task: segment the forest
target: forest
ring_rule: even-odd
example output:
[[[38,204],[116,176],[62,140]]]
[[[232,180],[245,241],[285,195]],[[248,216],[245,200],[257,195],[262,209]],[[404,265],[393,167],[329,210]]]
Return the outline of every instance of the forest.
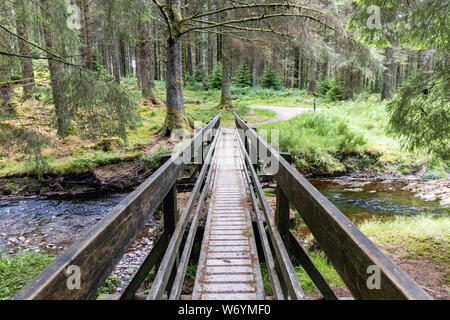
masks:
[[[235,127],[235,112],[259,132],[278,130],[280,151],[290,154],[292,165],[379,246],[435,299],[450,299],[450,42],[450,1],[444,0],[155,0],[1,0],[0,9],[0,299],[9,299],[78,237],[79,232],[92,226],[107,212],[96,213],[75,230],[65,225],[71,237],[61,238],[45,224],[69,214],[46,199],[61,199],[69,210],[79,210],[71,200],[102,196],[109,197],[105,206],[111,209],[122,199],[119,195],[131,192],[155,172],[177,148],[180,130],[190,137],[220,112],[222,128]],[[345,296],[349,294],[342,280],[320,250],[296,211],[290,226],[311,251],[311,257],[332,286]],[[17,222],[30,214],[43,212],[43,207],[19,209],[28,200],[45,203],[49,221],[32,228]],[[109,277],[101,293],[115,293],[132,273],[125,269]],[[305,290],[317,295],[317,290],[300,265],[294,267]],[[275,187],[269,183],[263,184],[266,197],[275,200]],[[265,264],[261,268],[267,296],[271,294]],[[189,264],[186,277],[195,278],[196,264]],[[21,280],[14,275],[24,265],[28,265]],[[158,225],[144,238],[153,242]]]

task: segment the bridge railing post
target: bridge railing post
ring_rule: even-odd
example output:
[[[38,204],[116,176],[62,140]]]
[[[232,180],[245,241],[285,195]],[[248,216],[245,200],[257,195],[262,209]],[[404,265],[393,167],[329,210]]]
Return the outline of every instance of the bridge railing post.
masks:
[[[278,185],[276,188],[276,202],[275,221],[281,236],[283,239],[286,246],[288,244],[290,225],[290,209],[289,200],[282,190]]]

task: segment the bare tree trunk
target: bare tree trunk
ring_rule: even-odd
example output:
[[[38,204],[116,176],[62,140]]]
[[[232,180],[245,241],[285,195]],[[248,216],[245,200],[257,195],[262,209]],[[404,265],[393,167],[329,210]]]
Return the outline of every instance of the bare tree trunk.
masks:
[[[28,22],[26,9],[25,5],[24,0],[18,0],[14,2],[15,6],[14,6],[16,14],[16,24],[17,34],[22,37],[27,38],[27,26]],[[33,68],[32,59],[28,58],[25,58],[21,60],[22,62],[22,77],[24,78],[23,83],[23,89],[24,97],[28,97],[34,86],[34,75]],[[19,53],[24,56],[30,56],[31,54],[29,44],[24,41],[18,40]]]
[[[317,83],[319,79],[320,69],[320,63],[318,62],[316,62],[316,67],[314,75],[314,77],[311,81],[309,86],[309,90],[310,94],[311,94],[315,95],[317,90]]]
[[[138,25],[139,39],[138,48],[139,62],[138,60],[139,71],[141,82],[142,95],[145,99],[149,99],[153,104],[158,104],[160,103],[156,98],[153,91],[154,85],[154,63],[152,54],[152,50],[150,28],[150,22],[139,22]]]
[[[192,52],[191,41],[191,37],[190,33],[186,33],[186,70],[189,76],[192,77],[193,75],[193,63]],[[186,5],[185,9],[185,13],[188,18],[190,15],[190,5],[189,0],[185,0],[185,5]]]
[[[166,5],[168,9],[167,15],[169,20],[171,32],[167,38],[167,64],[166,87],[166,99],[167,111],[164,129],[163,131],[166,136],[171,135],[175,129],[189,129],[189,122],[184,108],[183,85],[183,72],[182,49],[182,41],[180,36],[176,31],[179,27],[180,23],[181,9],[181,0],[166,0]]]
[[[82,0],[81,3],[82,7],[81,7],[83,19],[83,25],[84,37],[86,45],[85,50],[85,55],[84,59],[86,68],[90,69],[88,70],[93,70],[94,66],[93,65],[92,36],[91,29],[89,5],[89,0]]]
[[[111,38],[111,43],[110,48],[112,59],[113,75],[117,84],[120,84],[121,79],[120,60],[120,48],[119,41],[115,38],[114,34]]]
[[[70,123],[68,106],[65,91],[63,87],[62,82],[64,75],[62,64],[49,58],[48,62],[50,73],[53,98],[57,122],[57,134],[61,137],[65,137]],[[57,36],[56,33],[49,30],[48,26],[44,26],[43,31],[45,40],[46,48],[54,52],[57,52],[53,46]],[[48,1],[42,1],[46,13],[50,14],[52,8]]]
[[[393,58],[393,48],[388,46],[385,50],[385,70],[383,74],[383,79],[381,97],[381,101],[386,100],[390,100],[392,96],[391,91],[392,80]]]
[[[222,40],[221,45],[222,70],[222,90],[220,102],[220,108],[232,108],[231,88],[232,58],[232,45],[230,36],[224,34],[220,36]],[[226,1],[226,6],[229,6],[229,1]],[[226,18],[230,18],[228,13]]]

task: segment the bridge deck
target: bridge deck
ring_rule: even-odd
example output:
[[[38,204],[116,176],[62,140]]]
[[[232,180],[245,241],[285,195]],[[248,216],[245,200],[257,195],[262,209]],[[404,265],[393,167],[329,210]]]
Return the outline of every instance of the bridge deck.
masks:
[[[239,151],[234,130],[225,129],[220,139],[218,148],[218,156],[212,195],[202,246],[192,300],[237,300],[242,299],[249,300],[264,299],[264,293],[259,263],[250,215],[250,204],[247,199],[247,185],[243,177],[242,157]]]

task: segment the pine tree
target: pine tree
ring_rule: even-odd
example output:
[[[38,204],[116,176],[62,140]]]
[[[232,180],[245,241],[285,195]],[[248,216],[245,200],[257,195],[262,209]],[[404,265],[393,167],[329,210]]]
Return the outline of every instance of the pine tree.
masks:
[[[252,85],[252,78],[251,71],[248,65],[249,64],[243,63],[238,69],[234,78],[233,79],[233,84],[238,87],[251,87]]]
[[[280,75],[279,74],[274,68],[272,65],[268,65],[264,70],[264,72],[261,79],[261,86],[264,88],[272,89],[277,90],[281,90],[283,87]]]

